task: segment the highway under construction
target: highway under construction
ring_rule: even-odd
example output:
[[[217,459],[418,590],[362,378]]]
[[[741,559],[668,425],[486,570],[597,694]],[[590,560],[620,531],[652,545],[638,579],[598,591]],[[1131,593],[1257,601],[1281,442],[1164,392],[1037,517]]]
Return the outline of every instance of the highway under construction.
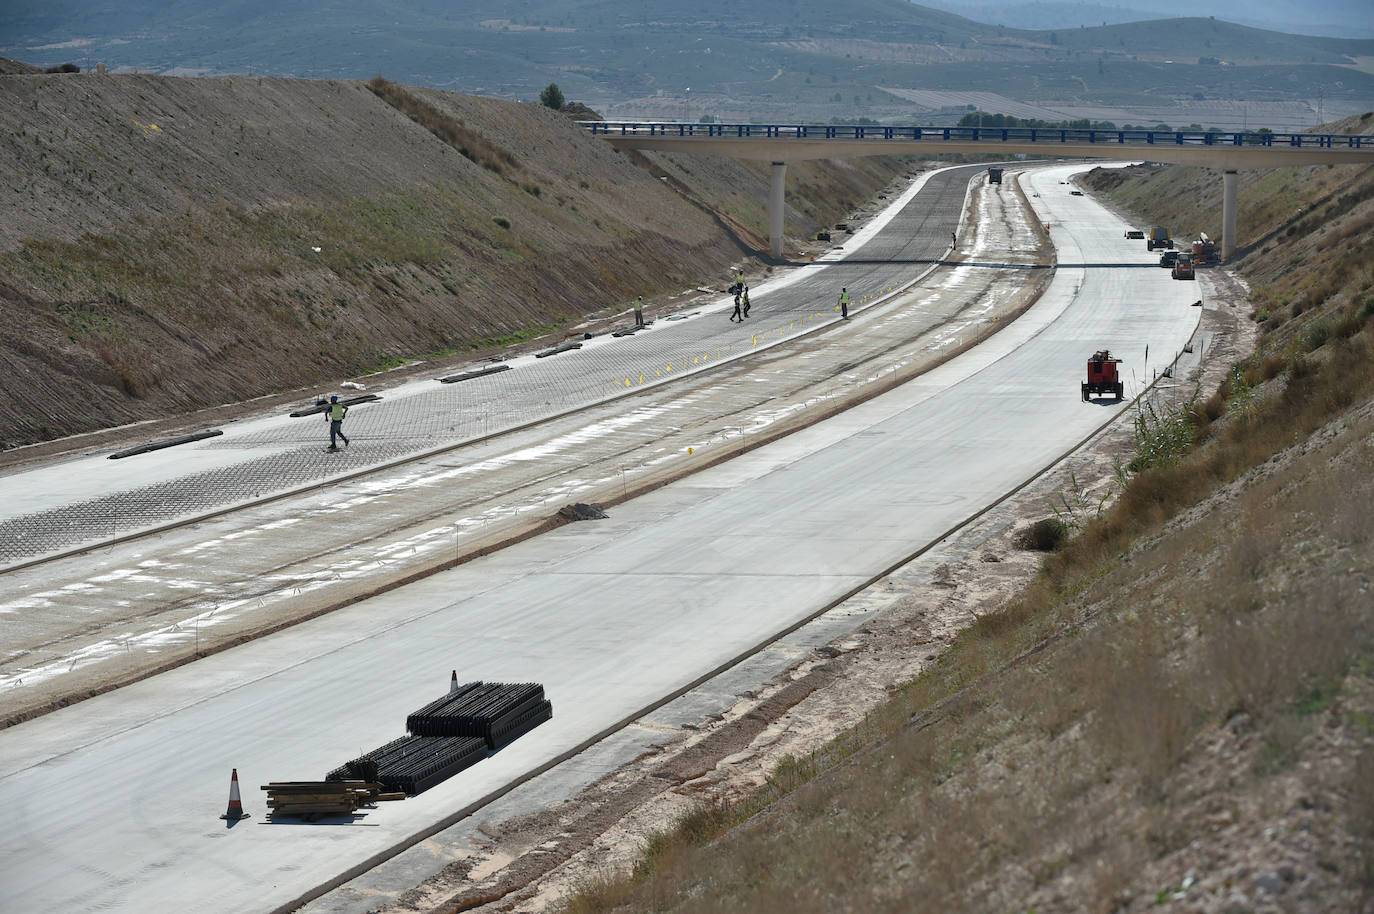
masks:
[[[730,297],[707,294],[629,336],[598,335],[572,351],[511,359],[509,369],[446,385],[436,378],[382,390],[348,415],[349,449],[327,454],[321,417],[260,416],[223,427],[221,435],[113,461],[98,453],[0,476],[4,507],[0,609],[7,621],[0,684],[13,725],[0,732],[0,794],[17,822],[0,843],[10,874],[0,892],[6,910],[366,911],[441,865],[421,842],[450,840],[496,808],[513,815],[548,806],[630,759],[794,657],[771,648],[813,627],[809,639],[838,637],[857,620],[833,612],[1052,466],[1124,411],[1161,369],[1197,342],[1197,286],[1170,281],[1112,213],[1067,185],[1083,164],[1008,168],[1004,184],[988,185],[982,166],[926,172],[824,258],[751,278],[751,322],[729,323]],[[416,796],[325,827],[268,818],[255,788],[272,780],[313,781],[397,735],[400,717],[437,700],[452,680],[539,684],[553,716]],[[1082,359],[1105,347],[1129,366],[1122,401],[1081,399]],[[249,819],[220,821],[231,770],[250,787],[241,800]],[[574,501],[603,505],[606,519],[568,523],[558,511]],[[841,287],[854,294],[849,321],[835,310]]]

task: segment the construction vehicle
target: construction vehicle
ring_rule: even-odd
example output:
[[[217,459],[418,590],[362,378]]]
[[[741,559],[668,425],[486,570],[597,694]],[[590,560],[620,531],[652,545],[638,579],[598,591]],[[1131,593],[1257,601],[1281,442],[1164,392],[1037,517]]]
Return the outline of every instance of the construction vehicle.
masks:
[[[1200,233],[1199,239],[1192,244],[1192,255],[1195,263],[1215,263],[1220,260],[1216,244],[1204,233]]]
[[[1124,398],[1124,385],[1118,378],[1118,365],[1121,360],[1112,357],[1109,351],[1104,349],[1095,352],[1087,364],[1087,381],[1081,385],[1082,399],[1087,402],[1091,395],[1112,394],[1118,402]]]
[[[1001,184],[1004,170],[1002,167],[993,166],[988,168],[988,182],[991,184]]]
[[[1160,257],[1159,262],[1159,266],[1165,268],[1172,268],[1180,256],[1180,251],[1165,251]]]
[[[1167,227],[1157,226],[1150,230],[1147,240],[1147,250],[1152,251],[1157,248],[1164,249],[1174,249],[1175,245]]]
[[[1175,261],[1171,271],[1171,277],[1176,280],[1196,280],[1193,258],[1191,254],[1185,253],[1181,253]]]

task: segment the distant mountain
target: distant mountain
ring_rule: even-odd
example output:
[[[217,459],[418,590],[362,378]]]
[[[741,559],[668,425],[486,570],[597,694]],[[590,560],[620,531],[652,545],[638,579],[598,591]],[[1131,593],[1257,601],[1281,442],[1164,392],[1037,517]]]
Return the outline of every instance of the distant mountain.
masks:
[[[1228,21],[1279,32],[1332,37],[1374,38],[1374,14],[1367,0],[1315,0],[1311,3],[1294,0],[1258,0],[1251,2],[1214,5],[1201,9],[1191,0],[1158,0],[1149,4],[1136,0],[1124,5],[1089,2],[1050,2],[1046,0],[991,2],[987,0],[927,0],[927,5],[981,22],[1027,29],[1087,27],[1157,19],[1189,17],[1204,14]]]
[[[1374,57],[1374,41],[1280,34],[1207,18],[1161,20],[1079,28],[1023,29],[981,22],[900,0],[851,0],[842,7],[820,0],[509,0],[472,0],[457,7],[435,0],[305,0],[295,3],[236,0],[212,4],[182,0],[131,0],[123,4],[94,5],[78,0],[23,1],[0,26],[0,54],[46,66],[70,60],[84,66],[188,75],[250,73],[321,78],[369,78],[377,73],[402,82],[529,100],[552,80],[568,97],[623,116],[816,119],[904,119],[956,116],[957,100],[932,112],[877,87],[1000,93],[1028,101],[1154,109],[1201,98],[1265,99],[1352,109],[1374,106],[1374,75],[1354,68],[1356,57]]]

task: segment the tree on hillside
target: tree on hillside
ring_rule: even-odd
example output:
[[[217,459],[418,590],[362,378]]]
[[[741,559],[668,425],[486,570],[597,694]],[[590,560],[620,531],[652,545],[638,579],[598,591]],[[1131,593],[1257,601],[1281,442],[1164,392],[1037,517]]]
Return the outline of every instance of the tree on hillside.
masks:
[[[551,83],[540,93],[540,100],[543,105],[552,109],[557,110],[563,107],[565,100],[564,95],[556,83]]]

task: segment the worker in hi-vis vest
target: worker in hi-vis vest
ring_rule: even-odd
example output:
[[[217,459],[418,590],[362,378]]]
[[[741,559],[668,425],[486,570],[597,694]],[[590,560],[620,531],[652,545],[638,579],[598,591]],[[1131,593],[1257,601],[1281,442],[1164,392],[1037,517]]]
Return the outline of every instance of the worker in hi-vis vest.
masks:
[[[343,434],[341,426],[348,409],[346,405],[341,402],[338,395],[331,395],[329,405],[326,411],[326,416],[329,422],[330,438],[330,445],[328,450],[333,451],[338,450],[336,439],[342,439],[346,447],[350,444],[349,439]]]
[[[847,288],[842,287],[839,299],[839,304],[842,314],[842,319],[849,319],[848,313],[848,309],[850,302],[850,295],[847,291]]]

